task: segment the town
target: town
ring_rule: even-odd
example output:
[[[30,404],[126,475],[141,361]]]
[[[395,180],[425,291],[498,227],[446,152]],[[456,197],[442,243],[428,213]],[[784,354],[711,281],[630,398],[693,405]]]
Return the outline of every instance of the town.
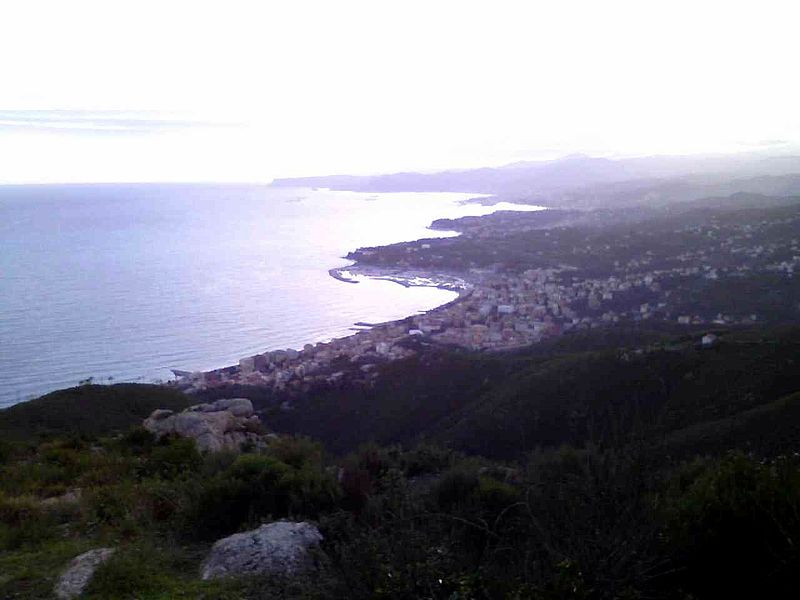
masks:
[[[459,299],[419,316],[363,328],[351,336],[294,349],[274,350],[241,359],[238,365],[205,373],[183,374],[176,385],[190,391],[232,384],[305,391],[320,383],[333,384],[345,377],[368,383],[378,376],[378,365],[408,357],[423,348],[420,343],[490,352],[517,349],[574,331],[648,321],[683,326],[732,326],[800,318],[796,301],[799,283],[795,275],[800,269],[800,204],[789,198],[784,205],[756,210],[748,206],[709,210],[703,206],[677,215],[647,215],[635,224],[612,212],[543,211],[539,213],[506,212],[455,222],[435,223],[436,227],[461,230],[460,237],[423,240],[355,251],[350,256],[356,264],[330,273],[346,282],[355,275],[389,279],[404,285],[431,285],[459,292]],[[480,264],[471,259],[477,255],[491,258]],[[733,285],[738,293],[726,292]]]

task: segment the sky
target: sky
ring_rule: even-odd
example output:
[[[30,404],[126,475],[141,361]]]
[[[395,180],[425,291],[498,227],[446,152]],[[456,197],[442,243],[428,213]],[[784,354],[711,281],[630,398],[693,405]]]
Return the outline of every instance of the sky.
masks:
[[[237,1],[64,1],[12,0],[3,3],[0,24],[0,182],[131,181],[268,181],[274,177],[462,168],[581,153],[601,156],[717,152],[789,147],[800,142],[800,78],[796,77],[800,43],[795,31],[800,11],[792,2],[682,1],[525,2],[450,0],[241,2]]]

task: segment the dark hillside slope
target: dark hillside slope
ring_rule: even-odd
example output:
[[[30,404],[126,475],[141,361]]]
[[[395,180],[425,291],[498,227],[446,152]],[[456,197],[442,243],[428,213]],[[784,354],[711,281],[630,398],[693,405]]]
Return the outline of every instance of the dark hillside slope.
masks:
[[[697,454],[707,454],[730,450],[738,450],[764,457],[772,457],[795,454],[800,446],[800,391],[769,403],[717,420],[702,422],[671,433],[664,439],[662,447],[665,453],[673,459],[685,459]]]
[[[410,444],[425,439],[488,457],[514,459],[538,447],[594,444],[619,447],[641,438],[658,444],[673,432],[694,425],[719,421],[767,404],[800,389],[800,327],[721,330],[721,342],[713,348],[698,348],[701,332],[677,334],[664,330],[640,331],[595,330],[515,353],[485,354],[430,348],[413,358],[386,366],[374,388],[345,385],[319,388],[300,396],[266,395],[255,389],[242,388],[209,390],[202,399],[234,395],[250,397],[265,413],[264,422],[276,431],[306,434],[321,440],[334,452],[346,452],[367,441]],[[283,401],[290,402],[290,410],[278,408]]]
[[[181,409],[191,404],[192,400],[180,392],[159,386],[138,384],[117,384],[113,385],[85,385],[56,391],[34,400],[14,405],[0,412],[0,435],[5,439],[20,440],[42,435],[103,435],[118,431],[124,431],[133,425],[137,425],[156,408]]]
[[[249,396],[263,413],[265,424],[276,431],[311,435],[339,454],[367,442],[412,444],[425,439],[488,457],[515,459],[536,448],[567,444],[621,447],[639,439],[662,445],[677,456],[689,451],[715,452],[734,447],[751,447],[771,454],[787,449],[800,440],[800,409],[791,394],[800,390],[800,327],[721,330],[721,341],[713,348],[698,348],[699,332],[679,334],[665,330],[619,330],[583,332],[513,353],[484,354],[422,346],[416,357],[386,365],[376,385],[369,387],[345,383],[290,396],[247,387],[218,388],[190,398],[171,389],[145,385],[84,386],[58,391],[0,412],[0,435],[9,440],[61,434],[106,435],[137,424],[156,408],[179,409],[197,401],[228,396]]]
[[[695,424],[727,418],[770,402],[800,389],[800,328],[765,333],[754,331],[728,333],[714,348],[699,348],[695,343],[658,344],[633,351],[600,351],[557,357],[519,372],[496,388],[475,399],[436,433],[436,439],[447,442],[462,450],[497,457],[511,458],[540,446],[546,447],[566,443],[581,445],[588,442],[619,447],[636,439],[657,443],[671,432]]]

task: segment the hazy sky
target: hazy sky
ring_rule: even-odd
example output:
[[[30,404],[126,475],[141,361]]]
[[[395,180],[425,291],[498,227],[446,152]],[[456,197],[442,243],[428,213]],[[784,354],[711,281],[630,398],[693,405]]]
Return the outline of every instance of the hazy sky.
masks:
[[[2,5],[0,35],[0,181],[267,180],[275,176],[475,166],[576,152],[627,154],[727,151],[800,141],[800,100],[798,12],[791,2],[616,1],[559,2],[380,1],[190,2],[9,0]]]

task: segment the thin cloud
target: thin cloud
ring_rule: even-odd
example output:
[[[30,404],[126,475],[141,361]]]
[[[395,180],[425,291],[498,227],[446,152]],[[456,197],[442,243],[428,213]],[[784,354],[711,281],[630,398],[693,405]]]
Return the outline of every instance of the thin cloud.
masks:
[[[225,123],[175,117],[156,112],[149,112],[66,110],[0,110],[0,130],[57,132],[62,133],[90,133],[107,134],[122,133],[143,134],[196,129],[238,127],[237,123]]]

